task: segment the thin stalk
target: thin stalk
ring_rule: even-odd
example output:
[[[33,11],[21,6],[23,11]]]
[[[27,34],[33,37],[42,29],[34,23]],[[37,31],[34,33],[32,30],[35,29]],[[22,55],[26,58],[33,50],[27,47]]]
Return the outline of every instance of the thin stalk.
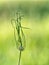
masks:
[[[18,65],[20,65],[21,55],[21,50],[20,50],[19,61],[18,60]]]

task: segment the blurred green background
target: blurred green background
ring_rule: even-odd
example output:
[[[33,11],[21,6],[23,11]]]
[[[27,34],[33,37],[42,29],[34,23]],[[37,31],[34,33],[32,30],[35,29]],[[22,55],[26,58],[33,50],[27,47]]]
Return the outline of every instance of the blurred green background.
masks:
[[[49,65],[49,1],[45,0],[46,1],[28,1],[30,0],[26,1],[8,1],[4,0],[6,1],[0,1],[0,65],[16,65],[18,64],[19,52],[19,51],[16,46],[14,36],[14,32],[13,28],[11,24],[11,19],[16,18],[15,16],[15,12],[17,11],[21,11],[21,12],[24,16],[21,22],[22,22],[22,26],[24,26],[29,28],[31,29],[23,29],[25,35],[26,41],[26,47],[24,51],[22,53],[21,61],[21,65]]]

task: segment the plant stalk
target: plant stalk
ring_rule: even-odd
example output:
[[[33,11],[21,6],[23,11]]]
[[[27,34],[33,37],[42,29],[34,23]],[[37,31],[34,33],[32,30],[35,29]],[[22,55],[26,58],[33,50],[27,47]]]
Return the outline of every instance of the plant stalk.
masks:
[[[20,65],[21,55],[21,49],[20,51],[19,60],[18,61],[18,65]]]

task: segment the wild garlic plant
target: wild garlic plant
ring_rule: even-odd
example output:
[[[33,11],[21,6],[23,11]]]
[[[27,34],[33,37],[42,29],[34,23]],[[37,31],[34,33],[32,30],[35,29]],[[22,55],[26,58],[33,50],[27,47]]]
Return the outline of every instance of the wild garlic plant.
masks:
[[[20,53],[19,58],[18,65],[20,65],[21,55],[22,52],[25,48],[26,43],[25,38],[25,36],[22,28],[29,29],[25,27],[22,27],[21,22],[21,21],[23,17],[24,16],[20,13],[22,12],[17,12],[16,15],[16,19],[12,19],[11,22],[12,25],[14,29],[14,38],[16,43],[16,47],[19,49]],[[17,31],[17,35],[16,33]]]

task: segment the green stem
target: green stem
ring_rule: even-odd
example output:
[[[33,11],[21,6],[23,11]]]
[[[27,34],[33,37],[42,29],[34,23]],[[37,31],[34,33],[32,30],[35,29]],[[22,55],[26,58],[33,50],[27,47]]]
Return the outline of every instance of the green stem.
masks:
[[[20,65],[21,55],[21,50],[20,52],[18,64],[19,65]]]

